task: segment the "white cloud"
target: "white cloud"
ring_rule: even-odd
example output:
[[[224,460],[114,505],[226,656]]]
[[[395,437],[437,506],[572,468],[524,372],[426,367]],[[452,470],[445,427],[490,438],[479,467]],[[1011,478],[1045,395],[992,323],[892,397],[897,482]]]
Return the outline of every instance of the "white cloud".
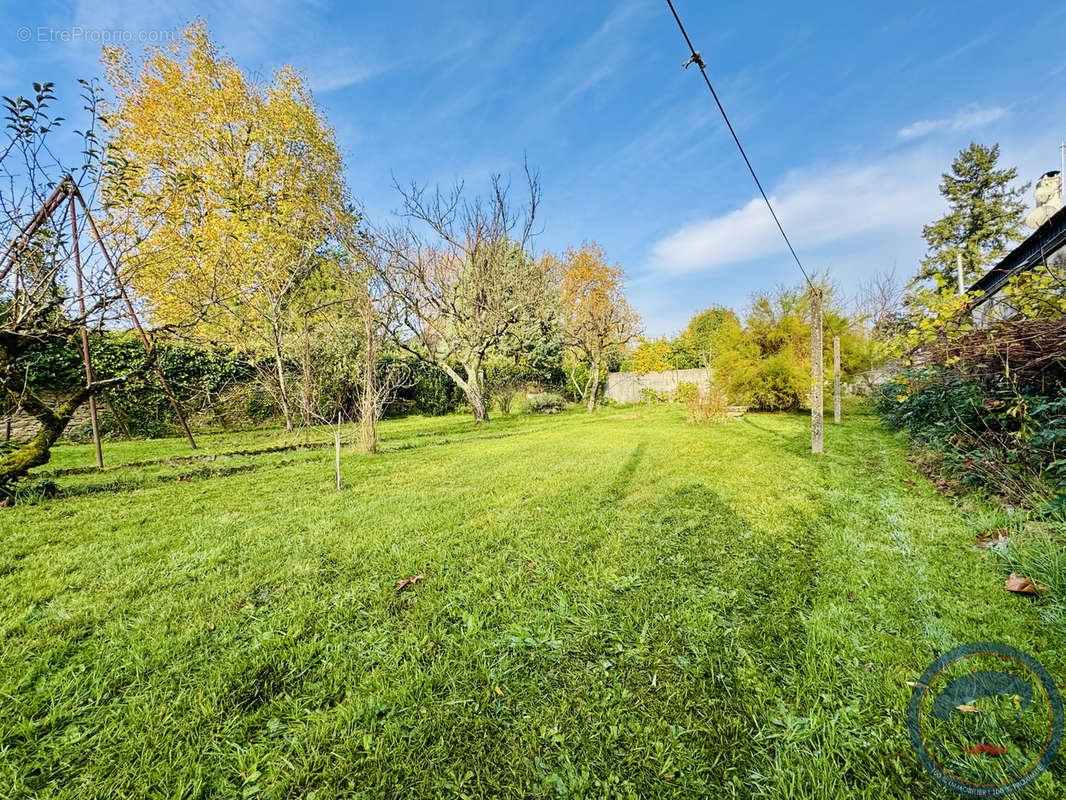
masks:
[[[937,191],[938,169],[943,160],[921,152],[894,156],[873,164],[849,164],[827,169],[813,167],[790,173],[771,196],[771,202],[802,258],[804,250],[889,231],[919,233],[922,225],[940,213],[942,202]],[[743,206],[722,215],[688,224],[653,244],[651,266],[655,272],[673,274],[706,272],[779,254],[791,258],[761,197],[757,196]]]
[[[309,77],[312,90],[316,93],[323,93],[342,89],[362,83],[391,69],[393,65],[362,65],[356,62],[355,58],[345,51],[327,53],[325,57],[315,58],[305,70]]]
[[[1011,112],[1009,108],[996,106],[982,107],[975,104],[971,104],[950,117],[936,120],[924,120],[918,121],[898,131],[897,137],[904,140],[910,140],[936,133],[947,132],[959,132],[979,128],[989,124],[1006,116]]]
[[[647,9],[646,0],[631,0],[612,10],[596,30],[575,48],[548,86],[549,93],[555,95],[565,89],[566,95],[556,104],[563,107],[617,73],[631,50],[622,30],[629,21]]]

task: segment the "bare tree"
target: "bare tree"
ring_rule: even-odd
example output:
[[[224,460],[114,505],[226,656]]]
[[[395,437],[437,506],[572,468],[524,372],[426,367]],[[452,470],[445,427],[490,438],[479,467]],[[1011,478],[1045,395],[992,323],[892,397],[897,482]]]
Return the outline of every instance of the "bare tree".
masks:
[[[860,284],[856,303],[856,307],[861,320],[868,325],[875,336],[892,332],[903,318],[903,305],[904,287],[897,277],[894,269],[876,273],[867,280]]]
[[[317,305],[304,312],[304,394],[303,411],[306,425],[315,420],[330,422],[354,394],[359,421],[361,450],[368,453],[376,452],[378,444],[377,425],[385,409],[400,390],[412,384],[413,376],[408,364],[397,360],[382,361],[381,353],[392,314],[391,299],[380,278],[380,270],[373,259],[380,256],[379,252],[367,247],[367,239],[352,225],[333,231],[344,252],[344,263],[337,277],[337,287],[347,296]],[[325,352],[316,365],[312,355],[312,333],[318,341],[317,350]],[[324,404],[324,387],[332,385],[333,396]]]
[[[465,394],[478,424],[489,419],[483,363],[509,335],[539,313],[551,301],[555,290],[547,268],[528,254],[540,193],[537,177],[526,167],[528,201],[518,208],[509,199],[509,186],[497,175],[492,178],[489,196],[468,198],[461,182],[448,191],[396,186],[402,197],[405,223],[379,229],[372,239],[378,255],[378,273],[395,308],[389,333],[397,346],[444,371]]]
[[[143,365],[130,374],[98,379],[88,366],[88,332],[101,330],[118,319],[118,277],[99,258],[92,242],[81,243],[73,212],[79,179],[86,187],[98,177],[99,153],[93,129],[96,117],[97,87],[82,81],[89,119],[87,130],[81,134],[86,159],[80,170],[71,170],[56,157],[47,141],[61,120],[51,118],[48,109],[54,98],[51,84],[35,84],[31,97],[4,98],[9,141],[0,148],[0,230],[8,244],[0,258],[0,396],[8,410],[20,409],[36,419],[40,428],[30,440],[0,457],[0,492],[5,492],[31,469],[47,462],[52,448],[78,409],[91,398],[144,372],[152,364],[152,353],[147,351]],[[50,340],[69,340],[81,333],[86,363],[86,381],[64,401],[55,406],[33,389],[21,359],[35,346]]]
[[[401,389],[412,386],[414,380],[409,365],[392,359],[383,366],[379,358],[379,350],[384,339],[385,325],[374,295],[370,290],[363,295],[359,314],[364,336],[363,369],[359,395],[360,403],[359,412],[361,449],[367,453],[376,453],[378,446],[377,425],[385,409]]]

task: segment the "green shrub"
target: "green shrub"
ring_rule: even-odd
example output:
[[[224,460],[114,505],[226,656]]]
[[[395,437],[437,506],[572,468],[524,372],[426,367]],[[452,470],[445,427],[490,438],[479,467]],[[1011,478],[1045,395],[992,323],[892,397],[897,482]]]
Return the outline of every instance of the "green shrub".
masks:
[[[912,439],[935,452],[942,472],[965,485],[984,488],[1013,502],[1025,505],[1048,503],[1043,509],[1049,513],[1066,505],[1066,461],[1060,457],[1066,448],[1066,398],[1035,393],[1044,386],[1018,387],[1002,376],[971,376],[943,366],[907,370],[874,391],[874,405],[890,427],[906,432]]]
[[[660,404],[667,403],[669,399],[668,393],[659,391],[649,388],[641,388],[641,398],[640,402],[646,404]]]
[[[414,412],[432,416],[438,416],[450,413],[458,409],[465,399],[461,391],[442,369],[411,358],[406,362],[410,370],[411,383],[397,392],[395,401],[386,412],[387,417],[410,412]]]
[[[728,399],[725,393],[719,387],[712,385],[702,392],[696,383],[686,382],[679,382],[676,393],[676,399],[686,407],[688,423],[695,423],[706,422],[725,419]]]
[[[525,408],[528,413],[556,413],[565,409],[566,402],[562,396],[554,393],[545,393],[532,394],[527,397]]]
[[[810,388],[809,373],[786,353],[780,353],[758,362],[747,386],[747,391],[742,393],[748,397],[748,404],[756,410],[767,411],[783,411],[797,409],[807,401]]]

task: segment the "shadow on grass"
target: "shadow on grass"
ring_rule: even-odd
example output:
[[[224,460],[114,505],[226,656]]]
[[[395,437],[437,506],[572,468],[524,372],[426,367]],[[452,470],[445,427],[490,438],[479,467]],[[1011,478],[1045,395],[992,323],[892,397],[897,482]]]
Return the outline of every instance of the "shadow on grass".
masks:
[[[632,483],[637,470],[642,462],[646,448],[646,442],[641,442],[634,449],[618,472],[600,505],[614,505],[621,501],[627,494]]]

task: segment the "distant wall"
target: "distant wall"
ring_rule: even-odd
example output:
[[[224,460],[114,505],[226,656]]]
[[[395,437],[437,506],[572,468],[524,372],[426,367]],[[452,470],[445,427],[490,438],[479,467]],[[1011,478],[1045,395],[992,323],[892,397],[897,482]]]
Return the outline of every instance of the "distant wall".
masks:
[[[867,395],[876,387],[889,381],[904,368],[900,360],[893,360],[865,372],[854,375],[851,384],[853,393]]]
[[[16,410],[13,414],[9,415],[0,414],[0,442],[4,439],[10,430],[10,439],[17,441],[31,438],[40,429],[40,424],[35,418],[21,410]],[[73,417],[66,430],[67,433],[82,424],[89,422],[89,415],[88,404],[84,403],[75,412]],[[57,393],[44,390],[36,394],[51,407],[55,408],[65,402],[67,396]]]
[[[680,382],[696,383],[702,393],[709,388],[711,377],[711,370],[707,368],[695,369],[672,370],[664,372],[650,372],[642,375],[635,372],[616,372],[608,374],[605,392],[605,397],[619,403],[636,403],[642,400],[641,391],[646,389],[673,394]]]

